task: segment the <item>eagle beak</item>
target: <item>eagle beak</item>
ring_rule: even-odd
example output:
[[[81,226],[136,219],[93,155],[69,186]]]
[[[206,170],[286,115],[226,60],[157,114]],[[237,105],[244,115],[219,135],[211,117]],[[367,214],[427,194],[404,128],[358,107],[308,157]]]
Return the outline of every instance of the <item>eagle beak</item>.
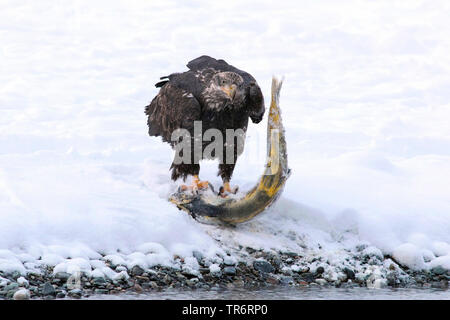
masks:
[[[229,99],[234,99],[236,92],[236,85],[232,84],[234,85],[230,85],[221,87],[222,91],[223,91],[231,98]]]

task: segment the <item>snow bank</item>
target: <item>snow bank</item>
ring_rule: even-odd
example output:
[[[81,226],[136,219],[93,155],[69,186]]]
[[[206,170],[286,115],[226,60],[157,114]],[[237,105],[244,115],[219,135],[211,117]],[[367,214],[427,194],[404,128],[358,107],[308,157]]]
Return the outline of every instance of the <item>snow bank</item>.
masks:
[[[243,246],[321,254],[337,264],[344,264],[342,252],[367,243],[412,268],[425,268],[440,265],[447,268],[450,251],[450,210],[448,183],[450,179],[449,76],[449,27],[445,1],[429,3],[420,1],[406,4],[383,1],[362,4],[357,1],[316,3],[292,1],[276,7],[269,1],[263,1],[257,7],[245,2],[215,3],[206,11],[197,4],[158,2],[97,1],[93,4],[78,2],[60,4],[53,1],[27,2],[3,1],[0,5],[0,30],[2,37],[0,90],[0,272],[25,272],[46,264],[58,271],[71,272],[79,268],[96,274],[109,272],[106,265],[91,263],[97,261],[128,265],[176,264],[176,256],[187,257],[193,272],[197,269],[192,256],[195,249],[213,261],[225,256],[228,249]],[[148,137],[143,109],[157,91],[152,85],[161,75],[183,70],[186,61],[205,53],[222,58],[254,74],[267,96],[272,74],[284,74],[286,79],[281,98],[292,175],[279,202],[262,216],[233,230],[199,225],[165,200],[176,187],[169,179],[168,171],[173,151],[157,139]],[[265,148],[265,126],[250,124],[245,152],[238,162],[233,182],[247,191],[262,172]],[[200,175],[217,185],[216,164],[205,161]],[[232,26],[237,32],[223,32],[223,25]],[[252,10],[252,16],[238,13]]]

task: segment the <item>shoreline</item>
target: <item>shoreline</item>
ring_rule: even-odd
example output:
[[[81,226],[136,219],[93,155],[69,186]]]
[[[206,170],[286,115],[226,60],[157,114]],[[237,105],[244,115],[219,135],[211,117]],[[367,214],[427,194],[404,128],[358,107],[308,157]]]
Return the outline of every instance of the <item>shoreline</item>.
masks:
[[[278,252],[259,250],[247,247],[241,249],[247,253],[245,260],[230,255],[224,256],[220,263],[213,263],[199,252],[194,252],[193,256],[198,264],[198,268],[192,268],[192,260],[175,257],[176,265],[172,266],[156,265],[147,269],[135,264],[131,269],[123,264],[115,264],[104,257],[106,265],[115,271],[115,276],[111,278],[99,275],[94,272],[77,272],[72,274],[65,272],[54,272],[53,267],[42,267],[39,272],[30,272],[25,275],[15,272],[7,274],[0,272],[0,299],[40,299],[87,298],[94,295],[116,295],[134,293],[140,294],[160,292],[166,290],[199,290],[236,289],[251,290],[284,287],[299,287],[358,288],[362,287],[375,288],[431,288],[449,290],[450,271],[440,267],[425,271],[415,271],[399,265],[391,257],[383,256],[368,247],[360,249],[347,264],[336,267],[319,257],[306,256],[295,252]]]

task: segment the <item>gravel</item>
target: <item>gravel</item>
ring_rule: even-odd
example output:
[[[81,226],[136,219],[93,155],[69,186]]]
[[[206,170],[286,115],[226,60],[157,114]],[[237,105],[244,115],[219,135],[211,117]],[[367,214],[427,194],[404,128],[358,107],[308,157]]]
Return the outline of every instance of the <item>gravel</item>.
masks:
[[[129,269],[123,265],[109,265],[116,272],[112,279],[106,276],[100,276],[96,272],[94,277],[84,273],[74,281],[74,276],[65,272],[53,273],[52,267],[43,267],[25,275],[0,273],[0,299],[78,299],[94,295],[102,295],[128,293],[141,293],[159,291],[169,289],[185,290],[231,288],[237,287],[252,289],[280,286],[307,287],[331,286],[344,288],[363,287],[411,287],[447,290],[450,277],[449,271],[441,267],[436,267],[428,271],[414,271],[398,264],[389,257],[380,257],[380,252],[367,247],[362,246],[351,253],[353,256],[346,260],[345,266],[332,264],[326,259],[319,256],[305,257],[295,252],[270,252],[247,247],[214,259],[208,258],[198,251],[193,254],[198,266],[192,265],[192,259],[188,266],[181,258],[177,266],[170,267],[157,265],[150,268],[136,265]]]

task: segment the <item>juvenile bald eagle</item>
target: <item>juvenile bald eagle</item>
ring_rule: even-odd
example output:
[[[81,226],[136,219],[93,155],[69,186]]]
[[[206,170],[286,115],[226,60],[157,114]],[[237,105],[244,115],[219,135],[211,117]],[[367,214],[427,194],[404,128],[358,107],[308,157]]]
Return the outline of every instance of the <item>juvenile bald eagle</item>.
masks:
[[[227,129],[240,130],[245,134],[236,135],[233,147],[233,156],[226,158],[226,154],[231,150],[227,148],[226,138],[223,139],[223,159],[219,159],[219,170],[218,175],[223,179],[223,185],[220,189],[220,194],[224,195],[229,192],[236,192],[238,188],[231,188],[229,183],[234,170],[237,157],[241,154],[249,117],[254,123],[258,123],[262,120],[265,110],[263,95],[255,79],[248,73],[238,69],[223,60],[217,60],[208,56],[201,56],[187,63],[188,71],[180,73],[175,73],[162,77],[155,86],[162,89],[145,109],[148,118],[149,136],[161,136],[163,141],[170,143],[174,149],[180,141],[173,141],[173,132],[178,129],[185,129],[190,135],[191,150],[194,150],[195,122],[201,121],[202,135],[209,129],[217,129],[226,137]],[[198,178],[200,166],[194,155],[195,152],[191,152],[190,160],[180,163],[174,160],[170,168],[172,172],[171,177],[174,181],[180,178],[186,179],[189,175],[193,175],[192,186],[183,188],[196,190],[208,187],[208,181],[202,181]],[[200,159],[207,158],[217,158],[217,154],[213,152],[208,156],[203,153],[210,142],[202,141]]]

